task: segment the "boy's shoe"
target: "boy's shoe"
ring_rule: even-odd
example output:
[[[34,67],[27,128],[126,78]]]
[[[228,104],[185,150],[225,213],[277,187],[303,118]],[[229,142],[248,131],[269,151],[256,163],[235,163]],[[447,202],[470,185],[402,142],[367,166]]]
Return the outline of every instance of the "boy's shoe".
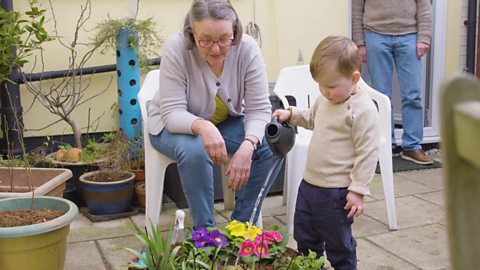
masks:
[[[408,160],[421,165],[430,165],[434,163],[433,159],[427,154],[426,154],[424,150],[420,149],[412,151],[405,151],[405,150],[400,153],[401,158],[405,160]]]

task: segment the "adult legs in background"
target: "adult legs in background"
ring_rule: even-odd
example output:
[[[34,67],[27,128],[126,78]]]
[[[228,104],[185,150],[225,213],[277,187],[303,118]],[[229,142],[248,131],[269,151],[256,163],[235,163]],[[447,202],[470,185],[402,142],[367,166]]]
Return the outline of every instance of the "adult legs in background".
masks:
[[[365,43],[367,50],[367,66],[373,88],[386,95],[391,99],[392,91],[392,78],[394,62],[393,36],[379,34],[369,30],[365,30]],[[394,119],[393,108],[392,110],[391,118],[392,120],[391,124],[392,130],[392,146],[396,146],[394,134]]]
[[[416,34],[411,34],[395,36],[379,34],[365,29],[365,39],[367,50],[367,66],[372,82],[373,87],[391,98],[391,94],[393,66],[395,65],[398,77],[400,88],[400,93],[402,100],[402,124],[403,128],[402,143],[402,150],[411,151],[421,149],[421,143],[423,139],[423,109],[421,101],[421,62],[416,53]],[[395,141],[394,135],[394,118],[392,109],[392,145]]]
[[[421,60],[417,56],[417,52],[416,48],[417,38],[417,34],[409,34],[395,37],[395,65],[398,76],[402,100],[402,123],[403,127],[402,144],[402,149],[406,151],[411,151],[418,150],[422,148],[420,144],[423,140],[423,128],[424,118],[422,102],[421,98],[422,88],[421,84],[422,72]]]
[[[322,188],[314,186],[302,180],[298,192],[294,220],[294,237],[297,242],[299,252],[307,256],[309,248],[316,252],[318,256],[322,256],[325,249],[329,260],[335,270],[349,270],[356,269],[356,242],[352,235],[351,226],[354,220],[347,218],[348,210],[343,209],[346,203],[346,195],[349,191],[345,188]]]

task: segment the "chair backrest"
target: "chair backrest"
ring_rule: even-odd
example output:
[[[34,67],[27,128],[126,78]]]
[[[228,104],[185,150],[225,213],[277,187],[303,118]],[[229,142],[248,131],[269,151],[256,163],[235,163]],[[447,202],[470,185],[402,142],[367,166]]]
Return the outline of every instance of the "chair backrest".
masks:
[[[280,98],[284,107],[286,108],[290,105],[286,97],[291,96],[295,99],[296,103],[295,106],[302,109],[307,109],[311,107],[320,93],[319,90],[318,83],[313,80],[310,73],[309,66],[307,65],[301,65],[299,66],[294,66],[282,68],[276,82],[274,89],[274,93]]]
[[[361,89],[366,92],[375,103],[377,107],[379,114],[379,128],[380,144],[385,145],[391,147],[391,103],[389,97],[372,88],[361,78],[357,85]]]
[[[294,66],[286,67],[281,70],[274,88],[274,92],[282,102],[286,109],[289,105],[287,98],[287,96],[293,96],[296,101],[296,107],[303,109],[307,109],[311,107],[320,93],[318,83],[313,80],[308,65],[301,65],[299,66]],[[371,87],[361,78],[358,84],[359,88],[367,92],[376,105],[379,112],[379,120],[381,132],[380,143],[391,145],[391,106],[390,99],[385,95],[377,91]]]
[[[141,88],[138,95],[143,122],[147,119],[148,114],[147,113],[147,103],[151,100],[152,100],[155,94],[159,88],[159,69],[148,72]],[[145,125],[144,128],[145,130]]]

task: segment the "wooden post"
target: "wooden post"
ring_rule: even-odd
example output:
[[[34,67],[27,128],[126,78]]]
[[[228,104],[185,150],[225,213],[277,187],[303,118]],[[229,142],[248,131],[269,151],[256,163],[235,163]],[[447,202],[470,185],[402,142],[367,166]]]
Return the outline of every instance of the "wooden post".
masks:
[[[463,74],[456,76],[443,85],[440,98],[441,108],[442,160],[444,164],[444,178],[448,228],[450,250],[452,269],[458,270],[477,269],[480,265],[480,83],[474,76]]]

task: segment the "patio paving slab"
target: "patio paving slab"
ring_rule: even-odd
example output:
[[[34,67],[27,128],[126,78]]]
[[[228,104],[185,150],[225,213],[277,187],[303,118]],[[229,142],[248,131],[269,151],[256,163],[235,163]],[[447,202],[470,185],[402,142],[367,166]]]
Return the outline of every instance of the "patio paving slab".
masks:
[[[399,229],[429,225],[445,221],[445,215],[444,208],[414,196],[409,196],[407,197],[396,198],[397,221]],[[369,216],[385,224],[388,224],[385,203],[384,201],[373,202],[365,203],[366,207],[365,215]]]
[[[96,241],[86,241],[88,242],[70,243],[67,244],[67,255],[65,263],[65,270],[83,270],[87,269],[104,270],[108,270],[106,268],[100,252],[95,242]]]
[[[408,262],[398,257],[392,253],[377,245],[365,239],[357,239],[357,247],[358,269],[373,270],[404,270],[419,269]]]
[[[384,234],[367,237],[367,239],[393,254],[413,264],[420,269],[444,269],[448,267],[449,263],[449,258],[447,240],[447,233],[444,227],[435,224],[431,225],[406,229]]]

